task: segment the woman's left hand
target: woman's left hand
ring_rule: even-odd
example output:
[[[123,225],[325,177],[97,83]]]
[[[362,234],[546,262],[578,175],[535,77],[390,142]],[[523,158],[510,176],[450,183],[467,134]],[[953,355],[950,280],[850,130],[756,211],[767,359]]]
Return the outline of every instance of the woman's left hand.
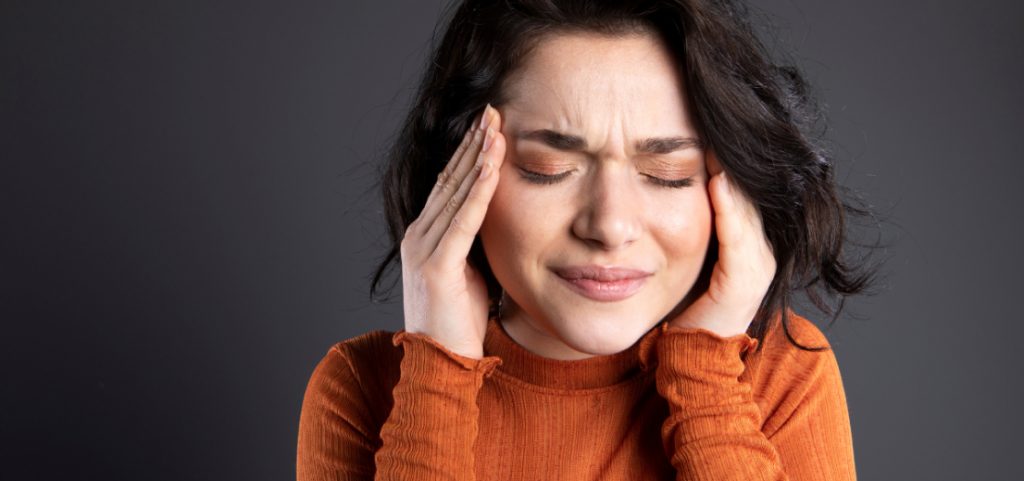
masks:
[[[723,338],[745,333],[757,311],[775,275],[776,265],[772,250],[764,234],[760,214],[749,198],[740,191],[721,168],[713,151],[708,151],[707,167],[710,178],[708,187],[719,245],[718,259],[712,273],[708,290],[678,316],[669,321],[670,326],[685,328],[701,328],[714,332]]]

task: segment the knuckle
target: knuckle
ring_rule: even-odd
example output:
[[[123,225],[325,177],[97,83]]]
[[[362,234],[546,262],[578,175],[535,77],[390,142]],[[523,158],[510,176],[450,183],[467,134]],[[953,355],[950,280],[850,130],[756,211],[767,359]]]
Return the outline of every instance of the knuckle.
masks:
[[[420,236],[419,236],[418,232],[415,232],[411,229],[407,229],[407,230],[401,241],[399,246],[402,253],[410,253],[414,251],[419,245]]]
[[[467,230],[465,221],[461,215],[455,215],[452,219],[450,226],[450,230],[457,234],[464,234]]]
[[[444,196],[451,195],[454,189],[454,184],[455,186],[454,179],[450,176],[446,176],[445,180],[442,183],[440,187],[440,193]]]
[[[451,197],[446,203],[444,207],[444,211],[447,215],[451,215],[457,210],[461,203],[459,199],[455,196]]]
[[[414,248],[411,244],[411,242],[404,238],[400,245],[400,256],[402,259],[409,260],[410,257]]]
[[[449,181],[446,177],[439,177],[435,185],[434,189],[437,193],[437,194],[441,196],[445,195]]]

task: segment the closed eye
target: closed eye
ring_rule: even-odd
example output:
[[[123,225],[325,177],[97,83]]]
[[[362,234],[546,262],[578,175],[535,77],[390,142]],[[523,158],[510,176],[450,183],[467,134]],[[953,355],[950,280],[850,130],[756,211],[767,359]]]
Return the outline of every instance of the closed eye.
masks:
[[[542,174],[525,169],[520,167],[519,169],[523,178],[529,182],[539,184],[553,184],[562,180],[572,173],[572,170],[553,175]],[[650,179],[652,183],[658,186],[670,188],[681,188],[691,186],[693,182],[693,177],[688,177],[681,179],[664,179],[657,177],[643,174]]]
[[[520,171],[524,179],[530,182],[538,184],[553,184],[560,181],[573,172],[571,170],[559,174],[551,175],[542,174],[525,169],[519,168]]]
[[[670,180],[652,176],[647,176],[652,182],[656,184],[664,187],[675,188],[679,188],[691,186],[693,182],[693,177],[686,177],[686,178]]]

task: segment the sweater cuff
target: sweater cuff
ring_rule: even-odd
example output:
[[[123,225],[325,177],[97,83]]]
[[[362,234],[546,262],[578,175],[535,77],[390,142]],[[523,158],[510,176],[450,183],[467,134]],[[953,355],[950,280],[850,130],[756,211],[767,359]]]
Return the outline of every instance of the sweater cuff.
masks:
[[[658,360],[662,367],[659,372],[663,386],[677,388],[675,394],[691,406],[701,406],[716,405],[730,401],[729,397],[736,394],[735,386],[746,367],[741,355],[756,348],[758,340],[745,333],[727,337],[723,337],[709,330],[698,328],[681,328],[672,326],[665,329],[656,346]]]
[[[426,372],[436,375],[441,374],[437,369],[446,369],[446,372],[458,372],[471,371],[483,374],[484,379],[490,376],[493,372],[502,362],[501,358],[496,356],[487,356],[477,359],[461,355],[450,350],[428,335],[419,333],[410,333],[403,329],[395,333],[392,337],[392,343],[396,346],[402,345],[405,355],[418,360],[432,358],[438,362],[431,362],[432,366]],[[413,367],[426,367],[421,363],[413,363]]]
[[[681,356],[682,365],[704,368],[733,364],[735,360],[740,360],[743,353],[754,350],[758,345],[758,340],[745,333],[724,337],[712,331],[701,328],[683,328],[671,326],[664,329],[660,342],[656,345],[660,360],[663,356]]]

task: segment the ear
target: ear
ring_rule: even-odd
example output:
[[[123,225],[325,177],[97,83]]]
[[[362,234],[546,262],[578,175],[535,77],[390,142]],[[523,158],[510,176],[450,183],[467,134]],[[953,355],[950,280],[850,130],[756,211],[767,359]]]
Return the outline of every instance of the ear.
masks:
[[[723,170],[716,154],[712,148],[707,147],[705,151],[705,162],[708,175],[709,179]]]

